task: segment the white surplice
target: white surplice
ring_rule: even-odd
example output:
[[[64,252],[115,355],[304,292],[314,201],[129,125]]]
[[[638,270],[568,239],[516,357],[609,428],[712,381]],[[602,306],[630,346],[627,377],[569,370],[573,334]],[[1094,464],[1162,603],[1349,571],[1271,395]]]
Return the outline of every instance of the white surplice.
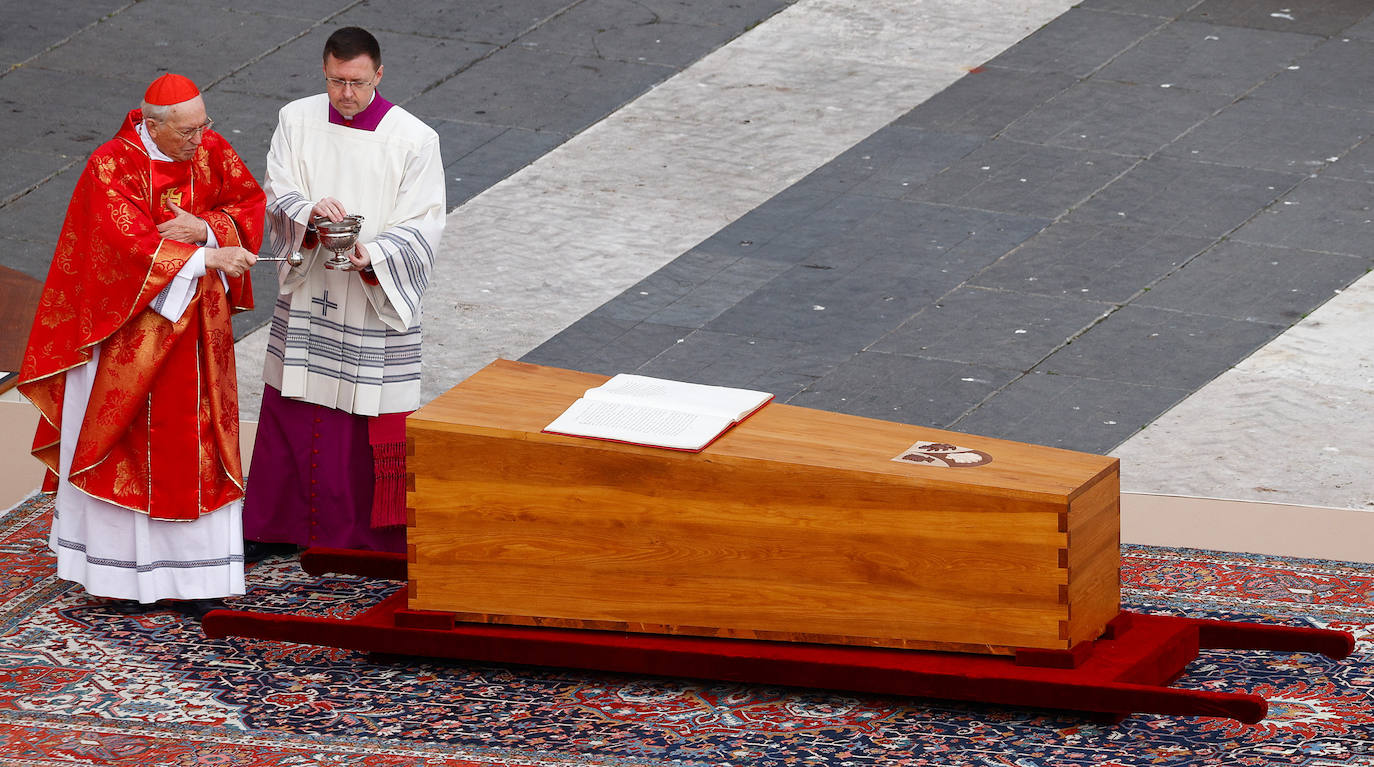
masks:
[[[325,196],[338,199],[349,213],[365,217],[358,240],[369,254],[379,285],[369,285],[357,272],[325,269],[318,263],[334,255],[323,248],[302,252],[305,262],[295,268],[283,262],[279,269],[281,290],[272,321],[263,379],[284,396],[364,416],[412,411],[420,405],[421,300],[433,270],[435,251],[445,223],[445,188],[437,133],[399,106],[392,106],[372,132],[329,123],[329,98],[322,94],[291,102],[281,110],[268,157],[265,184],[268,223],[264,251],[282,258],[300,250],[314,204]]]

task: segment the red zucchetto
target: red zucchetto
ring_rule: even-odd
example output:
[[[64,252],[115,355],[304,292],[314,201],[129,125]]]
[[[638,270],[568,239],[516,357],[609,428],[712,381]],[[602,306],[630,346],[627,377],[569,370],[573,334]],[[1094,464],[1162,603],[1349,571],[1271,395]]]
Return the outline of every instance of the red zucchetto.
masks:
[[[146,91],[143,100],[150,105],[167,106],[181,103],[195,98],[200,92],[196,85],[187,77],[173,73],[168,73],[161,76],[152,82]]]

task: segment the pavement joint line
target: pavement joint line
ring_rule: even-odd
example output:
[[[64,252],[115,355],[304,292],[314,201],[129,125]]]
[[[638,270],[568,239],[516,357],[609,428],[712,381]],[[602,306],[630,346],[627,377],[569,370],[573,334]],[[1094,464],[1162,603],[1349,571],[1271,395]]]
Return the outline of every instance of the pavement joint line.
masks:
[[[283,49],[292,43],[305,37],[315,30],[342,14],[366,2],[366,0],[354,0],[354,2],[325,18],[315,22],[296,35],[285,40],[277,46],[263,52],[208,83],[204,88],[207,90],[269,56]]]
[[[12,72],[25,66],[36,59],[68,43],[74,38],[106,21],[114,16],[127,10],[137,4],[138,0],[135,0],[93,21],[64,38],[52,44],[25,60],[12,65],[4,72],[0,74],[0,79]]]
[[[504,43],[495,43],[484,41],[466,41],[484,45],[491,45],[491,49],[447,75],[429,84],[413,95],[397,103],[402,106],[442,85],[495,55],[516,45],[518,41],[552,21],[564,15],[579,5],[583,4],[586,0],[575,0],[570,4],[564,7],[529,26]]]
[[[15,193],[0,201],[0,209],[16,201],[37,190],[46,183],[76,166],[85,162],[85,158],[76,158],[69,163],[20,191]]]

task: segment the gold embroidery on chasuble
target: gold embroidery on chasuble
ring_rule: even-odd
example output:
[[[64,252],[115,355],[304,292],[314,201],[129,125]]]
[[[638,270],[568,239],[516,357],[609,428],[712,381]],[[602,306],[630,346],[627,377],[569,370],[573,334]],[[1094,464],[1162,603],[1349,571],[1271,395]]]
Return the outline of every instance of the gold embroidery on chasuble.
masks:
[[[171,189],[167,189],[162,192],[159,202],[159,209],[170,210],[173,204],[183,208],[183,194],[181,190]]]
[[[114,157],[107,156],[98,158],[93,164],[93,166],[96,176],[103,186],[109,187],[112,183],[115,172],[117,168],[117,163]]]
[[[86,413],[65,415],[82,423],[82,434],[73,448],[83,462],[73,464],[73,483],[97,498],[162,519],[193,519],[242,496],[229,305],[216,273],[202,277],[184,315],[173,324],[149,306],[196,250],[196,245],[162,239],[155,225],[174,216],[170,204],[212,220],[242,246],[257,251],[263,226],[263,194],[240,159],[220,136],[209,131],[191,162],[154,162],[143,149],[136,132],[138,112],[134,109],[117,135],[94,152],[73,194],[25,357],[20,388],[42,412],[33,450],[49,469],[44,488],[54,490],[66,373],[91,360],[92,345],[102,350]],[[251,282],[247,275],[229,281],[247,309],[252,307]]]
[[[75,318],[76,314],[75,310],[65,299],[62,295],[45,292],[40,299],[40,310],[36,317],[36,322],[48,329],[54,328]]]
[[[212,494],[222,478],[228,476],[227,472],[223,472],[219,458],[220,450],[215,441],[214,430],[206,426],[215,422],[212,411],[211,394],[202,389],[198,398],[198,463],[199,491],[204,497]]]
[[[210,156],[208,152],[198,150],[194,156],[192,161],[194,165],[193,177],[210,178],[214,175],[213,170],[210,164]]]
[[[135,236],[135,227],[138,221],[143,218],[143,213],[130,203],[129,199],[111,191],[109,195],[110,210],[109,217],[118,233],[125,236]],[[142,198],[137,202],[143,202]]]
[[[146,467],[134,465],[131,461],[121,461],[115,466],[113,485],[114,495],[119,498],[136,497],[147,483],[146,478]]]

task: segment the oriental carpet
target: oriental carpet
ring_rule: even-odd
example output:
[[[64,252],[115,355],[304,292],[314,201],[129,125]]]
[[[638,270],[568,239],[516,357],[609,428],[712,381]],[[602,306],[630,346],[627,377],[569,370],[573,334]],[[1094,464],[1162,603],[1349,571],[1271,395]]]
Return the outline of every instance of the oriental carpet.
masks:
[[[1255,726],[1217,719],[1135,715],[1118,724],[1095,723],[1069,713],[816,691],[522,667],[504,667],[411,659],[381,664],[349,651],[242,639],[207,640],[196,623],[166,610],[138,611],[90,597],[79,588],[57,579],[45,543],[51,504],[38,495],[0,518],[0,764],[19,765],[437,765],[649,767],[943,765],[1034,767],[1092,765],[1374,765],[1374,566],[1128,545],[1123,550],[1123,601],[1135,611],[1343,629],[1357,636],[1357,652],[1341,662],[1314,655],[1250,651],[1204,651],[1176,686],[1260,693],[1270,700],[1269,717]],[[353,577],[304,575],[292,560],[274,558],[249,569],[249,593],[231,603],[249,610],[344,615],[364,610],[398,585]]]

